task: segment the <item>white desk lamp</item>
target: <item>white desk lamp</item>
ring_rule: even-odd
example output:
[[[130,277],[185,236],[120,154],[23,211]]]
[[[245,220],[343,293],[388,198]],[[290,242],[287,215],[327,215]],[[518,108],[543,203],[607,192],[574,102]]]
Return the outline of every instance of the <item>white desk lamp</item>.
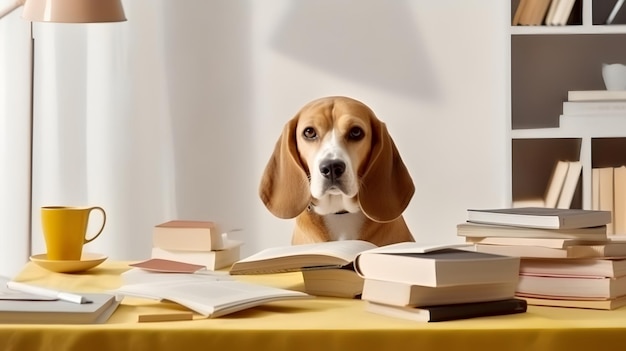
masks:
[[[33,109],[34,103],[34,42],[32,22],[82,23],[120,22],[126,20],[121,0],[16,0],[15,2],[4,9],[0,9],[0,20],[4,17],[18,8],[24,6],[22,18],[31,22],[30,30],[31,32],[31,57],[30,66],[31,70],[30,103],[30,168],[29,172],[30,176],[29,212],[29,225],[28,246],[30,251],[31,244],[32,228],[32,194],[33,146],[32,133],[34,113]]]

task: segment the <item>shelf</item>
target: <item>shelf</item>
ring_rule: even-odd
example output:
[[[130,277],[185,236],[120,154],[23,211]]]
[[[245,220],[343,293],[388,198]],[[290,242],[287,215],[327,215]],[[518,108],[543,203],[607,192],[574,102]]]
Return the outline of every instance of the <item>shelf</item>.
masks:
[[[549,138],[577,138],[616,137],[626,137],[626,116],[570,116],[560,115],[559,119],[561,127],[555,128],[527,129],[516,129],[511,131],[511,137],[514,139]]]
[[[626,163],[626,116],[562,116],[563,102],[567,100],[569,90],[605,90],[602,74],[602,64],[617,63],[626,63],[626,6],[620,11],[611,25],[604,25],[617,0],[577,0],[566,26],[509,26],[510,52],[510,98],[509,103],[511,163],[511,197],[513,201],[542,197],[557,160],[580,161],[583,165],[582,176],[572,204],[574,208],[591,208],[591,172],[594,167],[617,167]],[[511,0],[511,19],[520,0]]]
[[[556,26],[512,26],[510,29],[512,35],[549,35],[553,34],[566,35],[593,34],[626,34],[626,25],[620,25],[578,25]]]

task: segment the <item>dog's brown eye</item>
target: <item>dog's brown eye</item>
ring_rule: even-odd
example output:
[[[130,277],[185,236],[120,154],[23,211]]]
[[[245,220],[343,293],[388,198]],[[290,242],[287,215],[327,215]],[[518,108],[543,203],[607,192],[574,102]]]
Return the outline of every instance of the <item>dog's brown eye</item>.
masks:
[[[349,139],[357,141],[362,139],[364,137],[364,133],[362,129],[359,127],[354,127],[350,129],[349,134]]]
[[[317,138],[317,134],[314,128],[310,127],[306,127],[303,132],[303,136],[307,139],[308,139],[312,140]]]

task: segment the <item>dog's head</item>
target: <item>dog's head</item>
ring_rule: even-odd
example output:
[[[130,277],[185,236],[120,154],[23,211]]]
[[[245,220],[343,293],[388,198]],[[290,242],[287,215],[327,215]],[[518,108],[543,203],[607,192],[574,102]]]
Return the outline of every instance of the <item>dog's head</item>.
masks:
[[[370,219],[377,222],[389,222],[399,217],[407,206],[414,192],[413,182],[385,126],[365,104],[347,97],[326,97],[308,103],[286,124],[263,174],[260,187],[260,197],[268,209],[278,218],[294,218],[308,208],[322,215],[332,213],[361,211]]]

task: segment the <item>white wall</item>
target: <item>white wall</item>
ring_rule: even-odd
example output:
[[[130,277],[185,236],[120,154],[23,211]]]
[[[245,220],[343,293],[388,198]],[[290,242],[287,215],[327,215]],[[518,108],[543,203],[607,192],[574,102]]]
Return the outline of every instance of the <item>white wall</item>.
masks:
[[[76,199],[106,206],[109,214],[104,236],[88,245],[87,250],[106,254],[113,259],[141,259],[149,256],[151,227],[169,217],[218,220],[224,229],[243,228],[232,235],[244,240],[243,256],[266,247],[289,244],[294,221],[274,218],[258,200],[257,187],[263,170],[284,123],[306,102],[325,95],[347,95],[365,102],[385,121],[416,183],[416,193],[404,216],[419,241],[457,241],[455,225],[464,221],[467,207],[497,207],[508,203],[508,130],[506,97],[508,77],[507,30],[509,5],[501,0],[184,0],[124,0],[129,21],[110,30],[98,29],[83,36],[73,26],[46,36],[47,25],[36,26],[39,42],[55,36],[57,53],[84,52],[70,60],[59,59],[40,79],[56,76],[57,96],[76,97],[79,102],[52,101],[56,114],[67,123],[96,120],[106,133],[88,130],[97,139],[77,162],[96,164],[106,161],[72,189],[52,188],[41,180],[51,175],[36,173],[35,216],[41,203]],[[106,54],[99,45],[85,45],[95,38],[111,40],[115,55],[90,70],[103,68],[96,81],[84,82],[85,69],[79,60],[88,60],[92,53]],[[36,221],[34,225],[32,253],[40,253],[45,247]],[[53,95],[39,87],[44,96],[35,96],[37,106]],[[25,245],[2,233],[11,248]],[[82,142],[89,138],[65,131],[64,135]],[[41,107],[35,118],[44,118],[50,111]],[[86,40],[60,39],[70,33]],[[0,270],[6,269],[6,259],[0,256]],[[37,62],[48,62],[41,51]],[[21,223],[20,217],[10,217],[11,223]],[[42,139],[34,143],[45,150]],[[125,120],[133,131],[122,127]],[[87,185],[91,193],[80,191]],[[107,82],[123,86],[104,86]],[[72,163],[70,167],[86,168]]]
[[[177,70],[171,78],[172,108],[176,113],[177,135],[190,141],[187,147],[177,150],[179,215],[220,219],[228,227],[245,228],[239,235],[247,242],[243,253],[250,253],[264,247],[289,244],[293,221],[274,218],[262,205],[256,194],[259,178],[283,125],[307,101],[324,95],[347,95],[364,101],[385,121],[415,181],[416,194],[405,214],[409,225],[418,240],[457,241],[455,225],[464,220],[467,207],[499,206],[506,203],[507,191],[506,50],[507,4],[498,0],[397,1],[355,0],[251,1],[184,2],[186,6],[197,7],[198,12],[182,14],[178,3],[166,11],[174,20],[168,41],[171,52],[177,52],[170,62]]]

